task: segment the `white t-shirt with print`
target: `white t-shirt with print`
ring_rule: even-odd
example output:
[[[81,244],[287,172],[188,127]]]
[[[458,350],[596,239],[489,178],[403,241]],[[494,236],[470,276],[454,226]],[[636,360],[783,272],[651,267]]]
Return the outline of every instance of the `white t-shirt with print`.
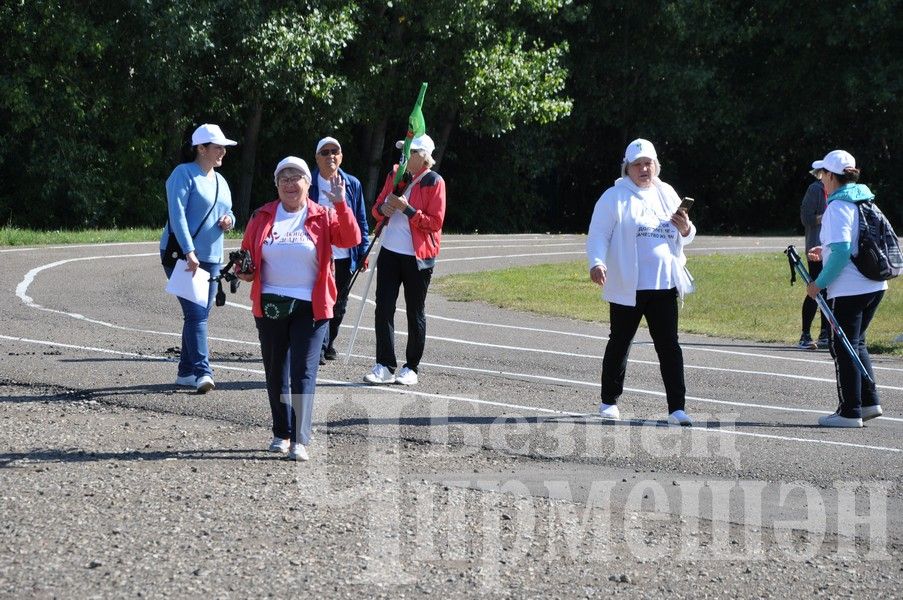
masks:
[[[639,194],[640,201],[636,217],[638,228],[636,242],[638,270],[637,290],[664,290],[674,288],[676,283],[672,281],[672,253],[670,244],[674,242],[679,233],[674,225],[670,221],[670,216],[665,209],[656,188],[640,189]]]
[[[264,240],[262,250],[262,293],[272,293],[307,301],[311,300],[313,288],[317,277],[319,264],[315,245],[308,235],[304,227],[308,211],[306,205],[300,211],[292,213],[285,211],[281,203],[277,207],[274,224],[269,236]]]
[[[323,207],[334,209],[334,206],[327,193],[331,192],[331,183],[318,174],[318,182],[319,196],[318,203]],[[340,248],[333,245],[332,250],[333,257],[336,259],[343,259],[348,258],[351,256],[349,248]]]
[[[822,249],[822,264],[826,264],[830,256],[831,252],[829,245],[833,243],[850,242],[851,254],[856,254],[859,238],[859,212],[856,204],[840,200],[830,202],[822,218],[820,237]],[[848,262],[835,280],[827,286],[827,295],[829,299],[840,296],[851,296],[875,292],[887,289],[887,282],[871,280],[863,275],[852,262]]]

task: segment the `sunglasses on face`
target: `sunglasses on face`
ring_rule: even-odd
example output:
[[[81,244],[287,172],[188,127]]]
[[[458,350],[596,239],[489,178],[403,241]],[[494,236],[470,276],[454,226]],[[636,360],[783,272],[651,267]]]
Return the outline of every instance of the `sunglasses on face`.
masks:
[[[322,149],[317,153],[321,156],[326,157],[333,155],[337,155],[341,154],[341,150],[337,148],[333,148],[329,149]]]

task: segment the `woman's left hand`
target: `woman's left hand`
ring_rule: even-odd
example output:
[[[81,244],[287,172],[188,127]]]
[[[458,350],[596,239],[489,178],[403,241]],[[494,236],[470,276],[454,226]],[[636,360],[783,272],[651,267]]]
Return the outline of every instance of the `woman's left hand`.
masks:
[[[818,294],[822,290],[814,281],[807,284],[807,295],[814,300]]]
[[[233,225],[233,221],[229,215],[225,215],[220,218],[218,222],[218,226],[224,231],[228,231],[232,229]]]
[[[409,205],[406,199],[402,196],[398,196],[394,194],[389,194],[387,198],[386,203],[393,208],[397,210],[404,211]]]
[[[686,210],[682,209],[678,209],[672,216],[670,220],[675,226],[680,233],[682,237],[688,236],[690,232],[690,221]]]
[[[345,190],[345,181],[337,172],[330,180],[331,190],[326,194],[334,206],[337,203],[346,201]]]

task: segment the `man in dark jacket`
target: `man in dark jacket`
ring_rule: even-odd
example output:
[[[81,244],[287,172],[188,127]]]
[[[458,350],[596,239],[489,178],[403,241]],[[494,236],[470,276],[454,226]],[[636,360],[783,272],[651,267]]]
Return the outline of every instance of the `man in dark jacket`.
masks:
[[[337,172],[345,182],[346,200],[348,206],[354,214],[361,232],[361,244],[351,249],[333,248],[333,255],[335,262],[335,277],[338,295],[334,309],[334,315],[330,322],[328,334],[325,338],[320,363],[325,365],[325,360],[334,360],[337,355],[334,344],[346,310],[351,277],[355,270],[368,245],[368,225],[361,184],[357,178],[344,172],[340,168],[343,156],[340,143],[334,137],[325,137],[318,142],[316,149],[316,167],[313,171],[311,184],[309,188],[309,197],[312,201],[328,207],[332,206],[327,193],[331,191],[329,181]]]

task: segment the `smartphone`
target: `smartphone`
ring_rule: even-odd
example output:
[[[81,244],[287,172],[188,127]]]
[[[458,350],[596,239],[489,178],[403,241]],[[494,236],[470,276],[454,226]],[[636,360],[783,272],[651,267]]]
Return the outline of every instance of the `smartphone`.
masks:
[[[678,208],[687,211],[691,208],[695,201],[693,198],[688,197],[684,197],[681,202]]]

